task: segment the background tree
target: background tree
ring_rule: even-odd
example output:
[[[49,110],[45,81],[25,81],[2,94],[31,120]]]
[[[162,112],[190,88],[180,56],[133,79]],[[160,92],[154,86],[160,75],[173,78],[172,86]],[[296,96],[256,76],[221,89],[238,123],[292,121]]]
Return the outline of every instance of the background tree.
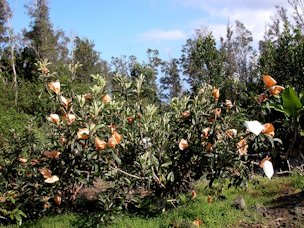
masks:
[[[156,81],[157,77],[156,70],[147,64],[141,64],[137,62],[131,66],[130,71],[131,80],[134,81],[138,79],[142,74],[144,78],[142,85],[143,90],[142,95],[142,96],[146,98],[144,99],[147,104],[152,103],[158,104],[160,103],[160,99],[158,96],[158,90]]]
[[[257,69],[257,52],[253,49],[252,44],[253,40],[252,33],[247,29],[243,23],[239,21],[235,21],[235,23],[231,25],[228,21],[226,32],[226,38],[220,37],[220,47],[219,49],[223,60],[225,77],[222,81],[221,89],[222,99],[229,99],[233,102],[237,102],[239,106],[242,104],[246,107],[250,101],[250,96],[254,96],[253,91],[256,91],[256,86],[258,72]],[[241,94],[246,94],[245,96],[241,96]]]
[[[149,48],[146,52],[148,56],[148,66],[149,66],[155,70],[156,74],[158,74],[158,69],[156,68],[162,64],[162,60],[159,57],[159,51],[157,49],[153,49],[155,50]]]
[[[52,62],[56,61],[58,56],[56,50],[56,46],[57,42],[55,34],[49,16],[48,0],[37,0],[26,6],[28,10],[28,13],[32,20],[30,24],[30,31],[24,30],[24,36],[29,43],[29,46],[34,49],[38,59],[47,59]]]
[[[247,29],[243,23],[239,21],[235,21],[235,26],[231,26],[228,22],[227,28],[226,39],[221,37],[221,45],[220,49],[222,57],[224,62],[225,70],[225,76],[231,76],[238,77],[239,80],[243,82],[252,82],[254,77],[251,73],[255,65],[254,61],[257,55],[252,46],[251,45],[253,41],[252,33]]]
[[[148,55],[148,63],[139,63],[137,59],[134,55],[128,56],[130,57],[124,56],[120,57],[112,57],[113,74],[122,79],[120,80],[126,80],[134,83],[142,74],[143,78],[142,86],[143,90],[142,92],[142,96],[146,97],[145,102],[150,103],[154,103],[159,104],[160,100],[158,95],[157,80],[158,71],[157,66],[161,63],[161,59],[157,57],[159,53],[157,50],[148,49],[147,53]],[[116,92],[120,91],[118,87],[114,83],[112,86],[112,91]]]
[[[126,76],[130,74],[129,73],[130,64],[133,65],[137,62],[137,58],[134,56],[130,56],[129,59],[129,61],[126,55],[124,55],[120,57],[112,57],[111,64],[113,67],[113,71],[114,73]]]
[[[5,45],[6,45],[8,41],[9,31],[8,33],[7,23],[9,16],[10,18],[11,11],[9,6],[6,0],[1,0],[0,3],[0,60],[1,58],[0,65],[0,75],[5,69],[5,65],[3,65],[3,64],[2,57],[3,59]]]
[[[0,47],[6,42],[8,41],[8,31],[7,24],[6,24],[10,16],[11,12],[10,8],[6,0],[1,0],[0,3],[0,42],[1,46]]]
[[[252,48],[251,44],[253,41],[252,33],[248,30],[242,22],[236,20],[235,25],[235,38],[233,43],[233,47],[235,51],[235,55],[238,68],[237,67],[237,72],[239,76],[241,81],[245,82],[249,82],[252,81],[250,74],[251,69],[249,68],[251,67],[250,60],[255,54],[253,51],[253,46]]]
[[[94,74],[101,73],[102,68],[102,64],[100,60],[100,53],[95,50],[94,49],[95,45],[93,41],[91,41],[86,38],[80,39],[82,38],[76,37],[74,41],[75,45],[75,47],[73,53],[73,60],[76,64],[77,62],[81,63],[81,67],[79,69],[76,73],[76,79],[83,81],[91,81],[91,75]]]
[[[224,65],[225,77],[230,77],[234,75],[237,71],[237,63],[235,58],[235,54],[233,44],[233,26],[228,22],[226,29],[226,38],[225,40],[222,36],[220,39],[221,46],[220,49],[221,55],[223,59]]]
[[[15,37],[13,29],[13,27],[11,24],[11,22],[12,14],[8,5],[6,1],[1,1],[1,7],[3,7],[4,8],[0,10],[5,12],[1,13],[2,15],[7,17],[5,21],[4,19],[3,22],[7,22],[1,26],[8,32],[8,37],[4,38],[5,39],[3,40],[8,39],[8,50],[9,65],[12,70],[13,77],[14,91],[15,96],[14,99],[14,103],[15,107],[17,107],[18,97],[18,85],[16,68],[15,51]],[[3,31],[3,35],[5,32],[6,31]]]
[[[163,75],[160,79],[160,85],[161,91],[162,89],[164,93],[162,95],[166,100],[170,100],[174,97],[179,97],[182,93],[182,88],[180,76],[179,62],[178,59],[172,59],[169,61],[164,61],[161,67],[161,72],[162,70]]]
[[[296,23],[297,28],[301,29],[303,34],[304,30],[304,1],[302,0],[288,0],[289,3],[292,7],[294,11],[293,12],[292,16],[294,20]]]
[[[67,37],[64,31],[60,29],[59,29],[55,31],[55,40],[57,41],[55,46],[57,54],[57,61],[61,62],[62,63],[66,63],[68,59],[69,55],[69,51],[68,46],[70,42],[71,41],[69,37]]]
[[[292,25],[288,18],[286,9],[278,7],[276,16],[272,24],[270,24],[265,35],[265,39],[260,42],[260,50],[259,67],[261,74],[269,74],[274,76],[277,80],[277,81],[283,85],[289,85],[294,87],[298,91],[303,90],[304,86],[304,71],[303,73],[304,62],[303,58],[304,54],[304,46],[303,33],[296,27]]]
[[[304,66],[304,62],[303,58],[304,54],[304,47],[303,30],[299,25],[299,21],[295,20],[295,23],[291,20],[286,9],[282,7],[277,7],[277,11],[270,24],[268,26],[264,36],[264,40],[260,42],[259,70],[261,74],[269,74],[273,76],[280,85],[293,87],[297,93],[303,92],[304,88],[304,74],[303,70]],[[277,111],[281,109],[273,109],[273,111],[265,117],[274,123],[276,128],[279,129],[277,137],[281,139],[284,146],[282,149],[285,155],[285,159],[289,160],[291,165],[294,165],[303,160],[302,148],[304,144],[304,140],[303,136],[300,136],[300,131],[299,127],[303,121],[300,116],[296,116],[301,113],[296,111],[294,115],[285,116],[280,112]],[[282,97],[269,101],[271,107],[285,107],[286,103],[290,102],[290,104],[295,106],[295,102],[296,94],[292,96],[288,95],[292,89],[290,88],[284,90]],[[293,97],[287,102],[285,102],[288,96]],[[293,17],[297,16],[297,12],[293,12]],[[297,110],[294,106],[292,110]]]
[[[183,69],[183,73],[188,77],[186,81],[190,84],[191,88],[195,91],[197,87],[201,85],[204,81],[205,82],[215,85],[220,83],[220,79],[223,75],[223,64],[222,59],[220,53],[217,49],[215,40],[211,32],[207,34],[201,30],[197,30],[195,35],[193,39],[188,39],[182,50],[181,62]]]
[[[112,57],[111,59],[111,63],[112,73],[108,79],[107,82],[109,89],[113,93],[120,95],[118,94],[124,94],[125,97],[127,97],[127,91],[122,91],[122,86],[120,86],[120,83],[117,83],[117,80],[123,81],[126,82],[126,81],[130,82],[131,80],[129,70],[133,65],[137,63],[137,59],[136,57],[132,55],[128,57],[124,55],[120,57]]]

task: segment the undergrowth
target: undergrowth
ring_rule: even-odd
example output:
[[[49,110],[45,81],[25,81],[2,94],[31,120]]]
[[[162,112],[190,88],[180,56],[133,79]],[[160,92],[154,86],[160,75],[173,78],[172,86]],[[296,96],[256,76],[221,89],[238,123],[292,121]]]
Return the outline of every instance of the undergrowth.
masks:
[[[179,206],[171,210],[165,211],[155,216],[150,217],[133,214],[120,214],[116,216],[108,227],[127,227],[134,228],[177,227],[196,227],[192,224],[195,220],[202,221],[201,227],[233,227],[242,222],[249,224],[260,223],[266,222],[262,215],[255,209],[258,207],[265,207],[270,206],[272,201],[287,191],[294,193],[301,191],[303,187],[304,177],[299,174],[286,177],[275,177],[270,181],[262,176],[257,178],[257,184],[250,184],[247,188],[239,190],[232,188],[225,188],[221,197],[213,198],[213,190],[206,188],[207,184],[205,181],[198,182],[193,190],[196,192],[196,197],[192,198],[191,192],[180,196],[181,202]],[[81,215],[77,214],[64,214],[64,215],[45,217],[39,220],[25,223],[23,227],[59,228],[74,227],[89,227],[88,219],[92,214]],[[235,199],[239,195],[243,197],[246,203],[246,207],[243,211],[232,206]],[[4,228],[14,228],[17,226],[7,226]],[[208,204],[208,198],[212,202]]]

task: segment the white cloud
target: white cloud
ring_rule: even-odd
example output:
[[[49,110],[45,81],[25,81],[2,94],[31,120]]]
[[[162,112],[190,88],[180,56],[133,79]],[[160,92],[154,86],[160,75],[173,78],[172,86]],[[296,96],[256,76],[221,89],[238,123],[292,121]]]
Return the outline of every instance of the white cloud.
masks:
[[[190,26],[193,30],[201,27],[202,26],[207,26],[213,34],[217,40],[221,36],[225,36],[226,32],[226,26],[229,19],[230,24],[234,24],[234,20],[238,20],[242,22],[248,30],[252,32],[255,41],[262,39],[265,31],[266,24],[271,22],[271,17],[275,15],[276,10],[275,6],[278,5],[288,9],[288,12],[292,12],[289,3],[285,0],[169,0],[175,4],[179,4],[185,7],[193,8],[198,9],[202,11],[204,16],[203,18],[199,18],[191,22]]]
[[[290,6],[289,5],[288,1],[284,0],[171,0],[171,2],[180,4],[186,6],[200,9],[206,11],[206,10],[224,8],[233,9],[237,8],[240,9],[249,9],[253,10],[262,9],[273,9],[275,5],[279,5],[287,8]]]
[[[154,29],[145,32],[139,35],[139,40],[142,41],[150,41],[159,42],[167,40],[180,40],[186,38],[186,34],[181,30],[177,29],[170,30]]]
[[[217,39],[215,40],[219,40],[221,36],[222,37],[225,37],[226,31],[226,26],[228,25],[224,24],[212,24],[208,27],[210,27],[210,31],[212,31],[213,36]]]

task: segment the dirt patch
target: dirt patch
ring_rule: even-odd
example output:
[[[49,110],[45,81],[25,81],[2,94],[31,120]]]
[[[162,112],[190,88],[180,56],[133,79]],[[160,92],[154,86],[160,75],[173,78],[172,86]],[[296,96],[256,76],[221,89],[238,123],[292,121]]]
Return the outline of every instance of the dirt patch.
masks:
[[[298,193],[279,197],[279,198],[275,199],[272,203],[273,206],[268,207],[266,212],[265,214],[267,218],[273,222],[270,224],[274,226],[272,227],[304,227],[304,193],[303,191]]]
[[[257,208],[257,211],[265,218],[265,222],[252,224],[245,223],[241,223],[236,226],[239,227],[254,227],[258,228],[259,227],[263,228],[292,227],[304,227],[304,191],[296,193],[291,193],[287,191],[285,194],[277,198],[271,202],[270,206]]]

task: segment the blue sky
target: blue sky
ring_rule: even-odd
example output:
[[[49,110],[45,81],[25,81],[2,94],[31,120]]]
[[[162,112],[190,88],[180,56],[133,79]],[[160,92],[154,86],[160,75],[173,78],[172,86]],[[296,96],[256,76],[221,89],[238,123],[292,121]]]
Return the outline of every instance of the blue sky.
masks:
[[[290,8],[287,0],[103,0],[49,0],[50,14],[50,18],[54,27],[65,31],[68,36],[72,37],[76,36],[88,38],[94,42],[97,51],[101,52],[101,58],[110,61],[112,56],[116,57],[134,55],[141,61],[147,61],[146,49],[150,48],[159,50],[161,58],[165,60],[180,57],[180,51],[188,38],[194,34],[194,30],[200,28],[207,28],[212,31],[214,35],[218,40],[220,36],[225,36],[225,30],[228,20],[232,23],[235,19],[242,21],[249,30],[252,31],[256,42],[263,37],[266,24],[274,14],[275,10],[275,5],[278,5]],[[22,28],[28,27],[30,21],[23,4],[32,2],[34,0],[8,0],[10,6],[14,13],[14,17],[12,22],[16,32],[20,32]]]

